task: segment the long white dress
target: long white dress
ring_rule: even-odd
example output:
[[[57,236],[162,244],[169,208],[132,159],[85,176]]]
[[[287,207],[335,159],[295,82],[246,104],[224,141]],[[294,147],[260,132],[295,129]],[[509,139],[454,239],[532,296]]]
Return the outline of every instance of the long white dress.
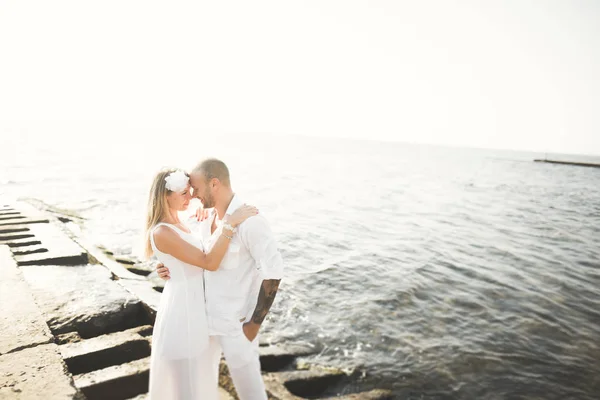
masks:
[[[169,268],[170,278],[166,283],[160,301],[153,330],[149,390],[149,399],[154,400],[217,400],[218,371],[211,364],[208,354],[208,329],[205,304],[204,283],[204,270],[198,267],[183,262],[170,255],[159,251],[154,242],[154,232],[157,227],[163,225],[175,230],[184,240],[203,250],[201,239],[170,224],[158,223],[151,232],[150,237],[153,250],[159,261]]]

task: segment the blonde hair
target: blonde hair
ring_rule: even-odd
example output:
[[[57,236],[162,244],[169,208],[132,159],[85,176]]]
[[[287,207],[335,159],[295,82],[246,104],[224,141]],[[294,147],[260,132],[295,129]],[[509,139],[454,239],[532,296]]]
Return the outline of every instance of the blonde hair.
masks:
[[[174,168],[168,168],[158,172],[153,180],[150,190],[148,202],[145,228],[144,255],[149,259],[153,254],[153,250],[151,245],[150,236],[152,229],[168,214],[168,207],[167,196],[172,192],[166,188],[166,183],[165,178],[171,173],[178,170]]]

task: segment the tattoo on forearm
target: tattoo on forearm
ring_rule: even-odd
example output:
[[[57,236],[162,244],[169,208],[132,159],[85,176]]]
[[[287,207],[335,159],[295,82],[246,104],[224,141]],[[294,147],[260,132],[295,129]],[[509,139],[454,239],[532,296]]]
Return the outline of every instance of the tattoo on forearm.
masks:
[[[263,280],[259,294],[257,305],[253,314],[252,318],[252,322],[257,324],[261,324],[264,320],[272,305],[276,295],[280,281],[281,280]]]

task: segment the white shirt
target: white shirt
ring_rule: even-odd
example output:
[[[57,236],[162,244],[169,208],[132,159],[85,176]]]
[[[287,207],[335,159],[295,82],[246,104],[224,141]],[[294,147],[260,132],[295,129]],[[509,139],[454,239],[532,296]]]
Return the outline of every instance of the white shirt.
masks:
[[[223,335],[232,336],[240,334],[243,321],[249,321],[256,307],[259,292],[263,280],[274,279],[281,280],[283,275],[283,261],[276,242],[267,220],[261,214],[249,218],[239,226],[217,271],[205,271],[205,291],[207,315],[210,335]],[[211,226],[216,216],[214,209],[211,216],[200,225],[200,232],[206,251],[210,251],[221,234],[222,228],[222,221],[216,220],[217,228],[211,235]],[[244,203],[235,194],[225,214],[230,215]]]

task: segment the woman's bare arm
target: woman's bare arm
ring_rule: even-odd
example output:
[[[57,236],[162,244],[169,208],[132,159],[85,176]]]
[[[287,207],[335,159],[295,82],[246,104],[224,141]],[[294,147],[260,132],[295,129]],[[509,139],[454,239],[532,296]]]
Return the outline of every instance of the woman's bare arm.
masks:
[[[211,271],[217,270],[226,252],[229,245],[231,236],[221,234],[210,252],[207,254],[200,249],[184,240],[179,234],[172,229],[164,225],[157,228],[154,232],[154,239],[156,247],[163,253],[169,254],[183,262]]]
[[[213,271],[217,270],[226,252],[233,234],[230,230],[224,229],[214,246],[208,254],[184,240],[172,229],[164,225],[159,227],[153,232],[155,244],[159,251],[170,255],[186,263],[208,270]],[[250,217],[258,214],[258,210],[254,206],[244,205],[236,210],[233,214],[224,218],[223,223],[236,227]],[[156,268],[164,267],[161,263]]]

